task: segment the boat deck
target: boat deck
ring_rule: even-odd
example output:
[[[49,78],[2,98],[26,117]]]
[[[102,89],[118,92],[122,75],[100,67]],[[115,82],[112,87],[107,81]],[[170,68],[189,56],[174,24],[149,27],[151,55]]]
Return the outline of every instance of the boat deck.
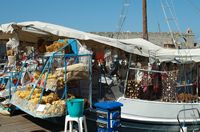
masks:
[[[3,132],[62,132],[64,129],[64,122],[59,124],[56,124],[49,121],[36,118],[33,117],[24,113],[22,113],[12,116],[10,116],[0,115],[0,131]]]

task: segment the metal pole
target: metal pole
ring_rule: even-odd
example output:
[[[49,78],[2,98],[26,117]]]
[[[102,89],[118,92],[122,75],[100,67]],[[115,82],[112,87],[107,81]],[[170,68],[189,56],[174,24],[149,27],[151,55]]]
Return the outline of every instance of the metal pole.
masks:
[[[131,62],[132,54],[130,54],[129,58],[128,69],[126,75],[125,83],[124,84],[124,93],[125,95],[127,85],[128,77],[130,69]]]
[[[147,22],[147,4],[146,0],[143,0],[142,6],[143,16],[143,39],[149,40],[148,39],[148,35]]]
[[[88,56],[89,58],[89,98],[90,104],[90,108],[92,108],[92,55]]]

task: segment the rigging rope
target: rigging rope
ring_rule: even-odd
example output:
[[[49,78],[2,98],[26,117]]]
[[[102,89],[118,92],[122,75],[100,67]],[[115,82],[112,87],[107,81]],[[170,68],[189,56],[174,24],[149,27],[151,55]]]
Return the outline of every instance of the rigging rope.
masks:
[[[117,40],[119,37],[119,35],[123,28],[125,21],[127,17],[129,5],[130,5],[130,1],[128,0],[124,0],[123,5],[120,16],[117,28]]]
[[[173,42],[175,46],[176,47],[177,47],[175,39],[173,34],[172,31],[171,27],[169,23],[167,15],[163,1],[164,0],[161,0],[161,6],[163,10],[164,16],[167,23],[167,25],[169,29],[172,40],[173,38]]]
[[[173,1],[174,0],[170,0],[170,2],[167,0],[165,0],[165,3],[164,0],[161,0],[161,4],[163,11],[168,27],[170,31],[171,36],[173,40],[174,44],[178,50],[178,55],[180,56],[179,59],[181,62],[188,61],[188,57],[192,57],[191,56],[190,50],[184,50],[184,53],[187,55],[185,56],[184,57],[182,52],[180,52],[178,45],[177,47],[177,43],[174,35],[172,31],[171,24],[170,26],[168,15],[165,8],[167,8],[170,14],[169,13],[170,17],[173,17],[169,20],[174,20],[174,23],[178,31],[178,33],[179,37],[185,40],[184,36],[180,29],[180,25],[179,27],[176,15],[175,8]],[[184,44],[185,48],[188,48],[187,44],[186,46],[186,42],[187,41],[183,42],[181,42],[181,44],[182,46],[184,42]],[[189,59],[192,60],[192,58]],[[185,57],[185,61],[184,59]]]

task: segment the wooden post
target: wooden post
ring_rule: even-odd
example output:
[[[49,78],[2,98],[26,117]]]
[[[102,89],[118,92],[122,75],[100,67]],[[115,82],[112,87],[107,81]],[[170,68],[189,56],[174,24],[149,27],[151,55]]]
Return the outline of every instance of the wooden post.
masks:
[[[148,35],[147,22],[147,4],[146,0],[143,0],[142,6],[143,14],[143,39],[149,40],[148,39]]]

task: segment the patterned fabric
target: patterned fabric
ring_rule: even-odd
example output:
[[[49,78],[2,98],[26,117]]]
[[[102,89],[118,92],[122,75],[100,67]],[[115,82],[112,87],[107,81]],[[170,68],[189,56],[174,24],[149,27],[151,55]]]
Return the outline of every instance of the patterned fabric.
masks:
[[[162,98],[163,101],[169,101],[171,102],[175,101],[176,97],[176,93],[177,79],[178,71],[176,70],[172,71],[167,71],[167,73],[162,74]]]

